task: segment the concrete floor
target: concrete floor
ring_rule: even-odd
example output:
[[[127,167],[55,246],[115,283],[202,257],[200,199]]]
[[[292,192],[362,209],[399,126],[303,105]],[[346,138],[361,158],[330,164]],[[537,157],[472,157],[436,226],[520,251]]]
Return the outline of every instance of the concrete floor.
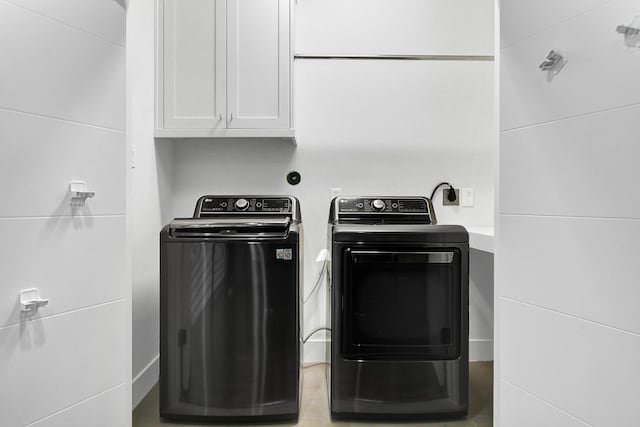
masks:
[[[314,427],[335,426],[349,427],[368,426],[382,427],[387,426],[398,426],[465,427],[493,427],[493,415],[492,411],[493,395],[493,362],[471,362],[470,367],[469,387],[470,391],[470,402],[469,415],[466,419],[453,421],[421,423],[395,423],[391,424],[375,423],[332,422],[329,415],[328,401],[323,364],[310,365],[304,369],[302,402],[298,424],[276,424],[281,427],[296,426]],[[158,389],[157,384],[133,412],[133,427],[178,426],[184,427],[202,425],[198,424],[173,423],[160,419],[158,412]],[[260,424],[265,427],[269,424]]]

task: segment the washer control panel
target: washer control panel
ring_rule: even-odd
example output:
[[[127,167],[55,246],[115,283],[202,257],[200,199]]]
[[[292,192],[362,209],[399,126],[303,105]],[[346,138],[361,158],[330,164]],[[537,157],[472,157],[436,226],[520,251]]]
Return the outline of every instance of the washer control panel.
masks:
[[[293,207],[293,203],[291,199],[286,197],[203,197],[196,208],[196,214],[237,213],[241,213],[245,212],[252,213],[274,213],[287,214],[292,212]]]
[[[424,198],[355,198],[338,198],[338,213],[357,213],[400,214],[404,213],[411,214],[429,214],[428,203]]]

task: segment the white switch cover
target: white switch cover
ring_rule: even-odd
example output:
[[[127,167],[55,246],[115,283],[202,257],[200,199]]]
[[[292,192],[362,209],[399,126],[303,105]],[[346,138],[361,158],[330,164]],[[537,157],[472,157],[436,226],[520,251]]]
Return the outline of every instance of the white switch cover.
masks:
[[[459,192],[460,202],[460,206],[463,207],[473,207],[474,203],[474,192],[473,188],[460,188]]]

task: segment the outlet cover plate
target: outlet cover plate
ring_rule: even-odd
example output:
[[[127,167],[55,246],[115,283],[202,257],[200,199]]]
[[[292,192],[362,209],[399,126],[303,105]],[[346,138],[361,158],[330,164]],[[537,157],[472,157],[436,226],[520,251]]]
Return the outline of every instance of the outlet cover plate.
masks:
[[[473,207],[474,203],[474,192],[473,188],[460,188],[460,193],[459,191],[460,199],[460,206],[465,207]]]
[[[452,202],[448,200],[447,195],[448,197],[448,192],[451,191],[449,188],[447,188],[443,190],[443,206],[457,206],[460,204],[460,200],[459,193],[460,195],[459,189],[455,189],[456,196],[456,200]]]

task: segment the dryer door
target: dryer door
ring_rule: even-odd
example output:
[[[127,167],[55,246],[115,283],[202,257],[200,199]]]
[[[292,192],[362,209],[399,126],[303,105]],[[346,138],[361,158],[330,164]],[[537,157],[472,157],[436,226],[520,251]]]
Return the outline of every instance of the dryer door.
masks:
[[[457,249],[440,249],[434,250],[392,250],[346,249],[344,253],[345,271],[342,306],[343,333],[342,338],[342,354],[344,358],[361,360],[372,359],[442,360],[456,359],[460,356],[461,316],[461,252]]]

